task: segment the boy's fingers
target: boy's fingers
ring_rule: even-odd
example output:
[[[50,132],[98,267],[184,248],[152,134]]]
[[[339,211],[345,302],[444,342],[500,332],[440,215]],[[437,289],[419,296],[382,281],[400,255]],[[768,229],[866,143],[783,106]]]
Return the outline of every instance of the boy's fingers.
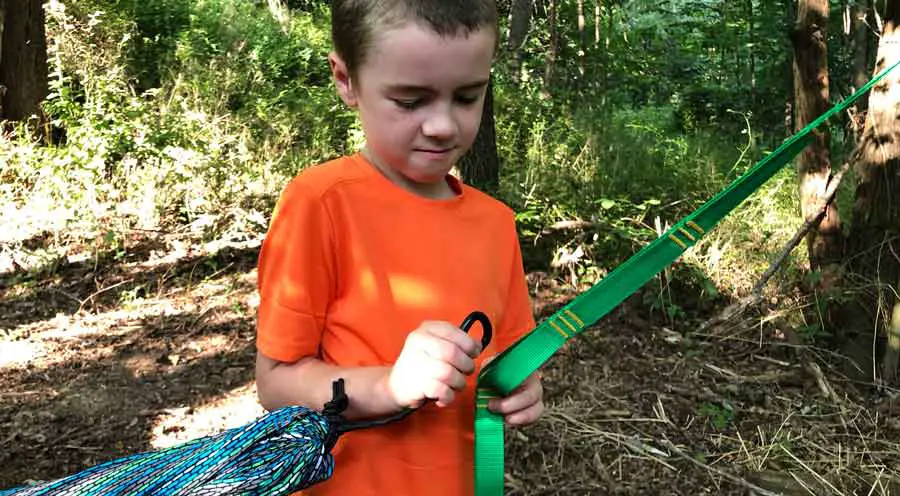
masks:
[[[453,389],[460,390],[464,389],[466,385],[466,380],[462,373],[451,365],[440,361],[434,360],[429,366],[431,370],[428,376],[434,380]]]
[[[452,343],[470,357],[475,359],[482,350],[480,342],[476,340],[460,329],[446,322],[427,322],[422,326],[422,330],[431,335]]]
[[[491,400],[489,404],[489,408],[496,413],[503,414],[510,414],[527,409],[540,402],[543,396],[543,390],[540,382],[533,378],[528,378],[523,386],[514,391],[510,396],[503,398]]]
[[[415,346],[430,357],[436,360],[450,364],[462,373],[469,374],[475,370],[475,363],[471,356],[470,356],[453,342],[442,338],[433,334],[424,333],[409,337],[413,340]]]
[[[453,390],[445,384],[436,380],[429,380],[425,385],[425,389],[424,393],[427,397],[436,400],[437,405],[442,407],[451,404],[455,398],[455,394]]]
[[[527,425],[533,423],[539,419],[544,410],[544,406],[542,402],[535,403],[537,404],[532,405],[524,410],[518,411],[504,417],[505,422],[511,425]]]

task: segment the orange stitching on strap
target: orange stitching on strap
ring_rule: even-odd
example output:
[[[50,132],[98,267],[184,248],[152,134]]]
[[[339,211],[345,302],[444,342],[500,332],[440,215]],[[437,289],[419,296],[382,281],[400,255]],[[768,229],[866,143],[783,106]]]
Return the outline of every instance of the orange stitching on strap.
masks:
[[[566,319],[562,316],[559,316],[558,319],[564,323],[572,332],[573,335],[577,333],[578,332],[577,328],[573,325]]]
[[[568,309],[567,309],[563,311],[576,322],[580,327],[584,327],[584,323],[575,313]]]
[[[697,239],[686,230],[682,228],[680,228],[677,230],[681,233],[686,237],[692,242],[696,240]]]
[[[677,238],[674,234],[670,234],[669,237],[671,240],[681,247],[681,248],[686,250],[688,248],[686,244],[681,240]]]
[[[555,330],[561,334],[564,338],[569,339],[570,337],[563,329],[558,326],[552,321],[548,322]]]

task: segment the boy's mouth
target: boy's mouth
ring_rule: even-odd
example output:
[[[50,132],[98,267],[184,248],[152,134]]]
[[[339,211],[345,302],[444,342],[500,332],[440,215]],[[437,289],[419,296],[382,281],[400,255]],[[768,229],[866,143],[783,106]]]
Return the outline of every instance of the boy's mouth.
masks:
[[[452,148],[436,149],[432,149],[418,148],[414,150],[427,155],[431,155],[437,157],[446,155],[452,152],[455,149],[451,147]]]

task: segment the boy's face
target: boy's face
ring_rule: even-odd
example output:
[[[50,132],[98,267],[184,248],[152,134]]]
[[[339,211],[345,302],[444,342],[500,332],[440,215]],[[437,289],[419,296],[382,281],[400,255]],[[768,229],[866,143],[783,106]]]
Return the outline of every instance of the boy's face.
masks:
[[[358,108],[370,158],[393,181],[424,196],[445,196],[449,191],[444,177],[474,141],[480,122],[485,92],[490,75],[496,34],[491,29],[481,29],[466,36],[441,36],[414,23],[408,23],[400,27],[386,30],[378,34],[355,78],[351,79],[342,60],[334,54],[329,57],[339,92],[346,104]]]

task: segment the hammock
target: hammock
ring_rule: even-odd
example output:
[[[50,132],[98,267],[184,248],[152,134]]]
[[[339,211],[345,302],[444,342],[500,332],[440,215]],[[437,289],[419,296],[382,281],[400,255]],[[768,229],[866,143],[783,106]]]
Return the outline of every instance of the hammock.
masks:
[[[337,424],[326,415],[301,407],[287,407],[269,413],[247,425],[170,448],[121,458],[101,464],[60,480],[33,486],[0,491],[0,496],[85,495],[95,496],[122,495],[148,496],[265,494],[270,495],[285,495],[325,480],[332,475],[334,465],[329,445]]]

